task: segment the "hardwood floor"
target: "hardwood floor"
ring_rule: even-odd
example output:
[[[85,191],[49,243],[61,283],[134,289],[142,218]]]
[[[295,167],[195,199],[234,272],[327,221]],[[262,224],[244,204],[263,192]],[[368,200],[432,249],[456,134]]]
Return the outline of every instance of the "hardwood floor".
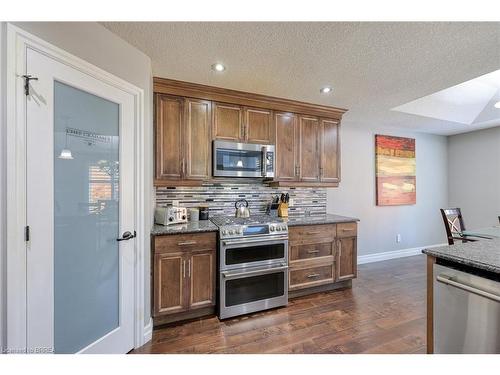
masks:
[[[215,317],[209,317],[164,327],[153,331],[153,340],[133,353],[425,353],[426,322],[425,255],[410,257],[363,265],[358,267],[358,279],[354,280],[352,289],[328,292],[292,299],[287,307],[222,321]]]

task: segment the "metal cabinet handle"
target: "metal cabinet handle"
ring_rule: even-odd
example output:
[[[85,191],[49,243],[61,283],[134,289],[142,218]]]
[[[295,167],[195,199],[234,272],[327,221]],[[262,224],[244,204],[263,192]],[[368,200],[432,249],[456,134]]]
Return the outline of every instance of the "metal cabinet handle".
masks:
[[[353,229],[345,228],[340,229],[343,231],[350,231]]]
[[[308,232],[308,234],[320,234],[323,232],[321,231],[312,231]]]
[[[191,275],[191,259],[189,259],[188,262],[188,276],[190,279]]]
[[[183,274],[183,278],[185,278],[185,260],[182,261]]]
[[[342,243],[339,239],[338,243],[339,251],[339,258],[341,257],[342,253]]]
[[[311,250],[307,251],[308,254],[312,254],[319,253],[319,250]]]
[[[315,274],[311,274],[307,275],[307,278],[314,278],[320,276],[320,274],[316,273]]]
[[[478,295],[492,300],[500,303],[500,296],[490,292],[483,290],[471,285],[465,284],[455,281],[455,277],[443,275],[438,275],[436,278],[437,281],[469,292]]]
[[[197,243],[197,241],[187,241],[183,242],[178,242],[178,246],[193,245]]]

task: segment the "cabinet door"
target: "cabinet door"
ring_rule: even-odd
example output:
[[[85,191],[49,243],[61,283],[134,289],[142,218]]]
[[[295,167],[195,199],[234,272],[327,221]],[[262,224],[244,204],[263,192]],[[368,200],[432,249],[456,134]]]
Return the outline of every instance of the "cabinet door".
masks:
[[[204,251],[194,251],[192,252],[188,261],[188,275],[190,278],[190,295],[189,308],[191,309],[212,306],[215,304],[215,295],[214,291],[216,282],[215,277],[215,248],[214,250]]]
[[[186,311],[188,307],[186,291],[187,280],[186,269],[186,263],[187,257],[182,253],[170,253],[168,254],[156,254],[154,264],[154,283],[153,288],[155,296],[154,301],[154,315],[156,316]]]
[[[275,113],[274,117],[276,137],[276,180],[283,181],[296,181],[298,178],[298,143],[298,133],[297,118],[294,114],[286,113]]]
[[[320,176],[321,182],[338,182],[340,179],[340,161],[339,138],[339,125],[338,121],[325,119],[322,118],[320,128],[320,141],[321,145],[320,150],[321,155],[320,156],[321,163],[320,170]]]
[[[229,104],[217,103],[213,103],[214,118],[213,127],[213,135],[214,139],[218,139],[236,141],[240,141],[244,139],[243,130],[243,111],[241,107]]]
[[[182,144],[181,140],[182,134],[183,110],[183,98],[175,97],[157,94],[156,99],[155,126],[156,148],[156,179],[181,179],[182,171],[181,165],[182,153]]]
[[[263,144],[273,144],[274,142],[273,130],[272,111],[264,109],[245,108],[244,113],[244,120],[245,128],[244,132],[245,138],[245,142]]]
[[[318,139],[319,141],[319,129],[320,125],[318,119],[313,117],[299,116],[300,132],[300,161],[299,172],[300,180],[303,181],[315,182],[319,181],[319,170],[320,158]]]
[[[184,147],[184,159],[182,163],[184,168],[183,173],[183,179],[192,180],[205,180],[209,178],[210,174],[211,148],[210,136],[211,130],[211,103],[207,101],[192,99],[185,99],[185,106]]]
[[[337,263],[338,271],[337,269],[338,281],[343,280],[355,278],[357,275],[357,237],[347,237],[338,239],[338,258]]]

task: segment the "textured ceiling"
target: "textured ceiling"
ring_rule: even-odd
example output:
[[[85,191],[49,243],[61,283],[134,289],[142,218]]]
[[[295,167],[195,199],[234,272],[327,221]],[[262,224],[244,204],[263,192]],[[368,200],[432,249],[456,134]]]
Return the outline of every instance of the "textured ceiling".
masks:
[[[349,112],[344,117],[344,122],[368,127],[389,126],[437,134],[454,134],[500,124],[500,119],[483,123],[479,126],[429,118],[390,110],[390,109],[496,70],[500,68],[500,23],[264,23],[258,22],[236,23],[103,22],[104,26],[144,52],[152,59],[153,74],[157,76],[317,103],[348,108]],[[224,73],[215,73],[209,67],[215,62],[222,62],[228,67]],[[335,90],[328,96],[319,94],[319,88],[330,84]]]

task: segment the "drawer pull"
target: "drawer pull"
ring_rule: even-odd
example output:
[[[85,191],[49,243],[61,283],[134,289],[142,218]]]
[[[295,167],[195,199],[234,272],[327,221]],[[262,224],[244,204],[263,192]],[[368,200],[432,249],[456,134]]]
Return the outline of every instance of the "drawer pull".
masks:
[[[324,232],[321,231],[312,231],[308,232],[308,234],[320,234]]]
[[[193,245],[197,243],[197,241],[187,241],[183,242],[178,242],[178,246]]]
[[[319,253],[319,250],[310,250],[306,252],[309,254],[314,254]]]
[[[311,274],[307,275],[307,278],[313,278],[318,277],[321,275],[317,273],[314,274]]]
[[[342,231],[351,231],[354,229],[350,228],[342,228]]]

